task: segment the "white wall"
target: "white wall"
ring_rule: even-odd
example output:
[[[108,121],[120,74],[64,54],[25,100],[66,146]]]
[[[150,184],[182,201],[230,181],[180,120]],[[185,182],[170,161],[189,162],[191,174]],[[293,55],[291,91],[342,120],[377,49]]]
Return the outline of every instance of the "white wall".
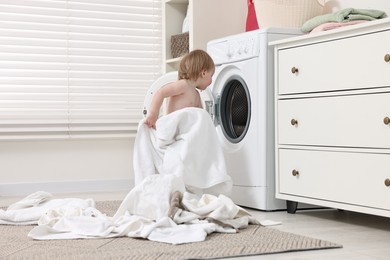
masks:
[[[0,196],[15,196],[26,195],[38,190],[42,190],[54,193],[83,192],[130,190],[133,185],[133,166],[132,162],[133,154],[133,139],[115,139],[111,140],[85,140],[41,141],[4,141],[0,142]]]

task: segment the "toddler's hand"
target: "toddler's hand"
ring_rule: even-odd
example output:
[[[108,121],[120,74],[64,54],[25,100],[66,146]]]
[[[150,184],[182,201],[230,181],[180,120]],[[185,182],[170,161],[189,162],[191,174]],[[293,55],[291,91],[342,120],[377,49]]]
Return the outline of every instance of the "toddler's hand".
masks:
[[[145,119],[145,122],[144,122],[149,128],[153,128],[156,129],[156,122],[157,120],[149,116]]]

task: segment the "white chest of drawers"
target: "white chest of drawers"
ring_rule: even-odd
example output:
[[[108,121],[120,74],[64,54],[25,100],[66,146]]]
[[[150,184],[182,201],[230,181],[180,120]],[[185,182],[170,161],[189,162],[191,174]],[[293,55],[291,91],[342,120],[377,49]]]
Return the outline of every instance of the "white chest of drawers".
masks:
[[[306,203],[390,217],[390,19],[385,19],[321,33],[296,37],[271,43],[275,48],[275,94],[276,198],[288,200],[290,213],[295,213],[297,202]]]

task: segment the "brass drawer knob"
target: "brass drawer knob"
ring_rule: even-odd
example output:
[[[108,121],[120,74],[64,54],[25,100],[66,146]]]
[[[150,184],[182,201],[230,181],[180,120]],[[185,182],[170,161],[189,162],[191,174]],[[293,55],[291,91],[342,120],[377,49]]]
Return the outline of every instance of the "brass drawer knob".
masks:
[[[294,119],[291,119],[291,125],[294,125],[292,126],[297,125],[298,125],[298,120]]]
[[[387,178],[384,182],[385,184],[385,186],[389,187],[390,185],[390,179]]]
[[[383,121],[385,125],[386,123],[386,125],[390,124],[390,118],[389,117],[385,117]]]
[[[390,60],[390,54],[386,54],[384,57],[385,62],[389,62]]]
[[[291,72],[294,74],[299,72],[298,68],[294,67],[292,67]]]
[[[298,171],[294,169],[292,172],[292,175],[295,176],[299,176],[299,171]]]

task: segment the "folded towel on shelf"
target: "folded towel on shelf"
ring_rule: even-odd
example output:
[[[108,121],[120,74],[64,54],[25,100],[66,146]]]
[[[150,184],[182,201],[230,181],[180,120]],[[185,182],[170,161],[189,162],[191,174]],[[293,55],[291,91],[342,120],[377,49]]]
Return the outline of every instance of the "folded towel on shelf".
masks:
[[[357,24],[368,22],[367,20],[355,20],[357,21],[341,22],[330,22],[322,24],[314,28],[310,33],[314,33],[324,31],[326,31],[342,27],[344,27]]]
[[[346,8],[336,12],[322,15],[314,17],[305,22],[302,27],[302,32],[309,32],[319,25],[329,22],[338,22],[338,23],[357,20],[365,20],[369,21],[383,18],[388,17],[384,11],[372,9],[362,9]]]

